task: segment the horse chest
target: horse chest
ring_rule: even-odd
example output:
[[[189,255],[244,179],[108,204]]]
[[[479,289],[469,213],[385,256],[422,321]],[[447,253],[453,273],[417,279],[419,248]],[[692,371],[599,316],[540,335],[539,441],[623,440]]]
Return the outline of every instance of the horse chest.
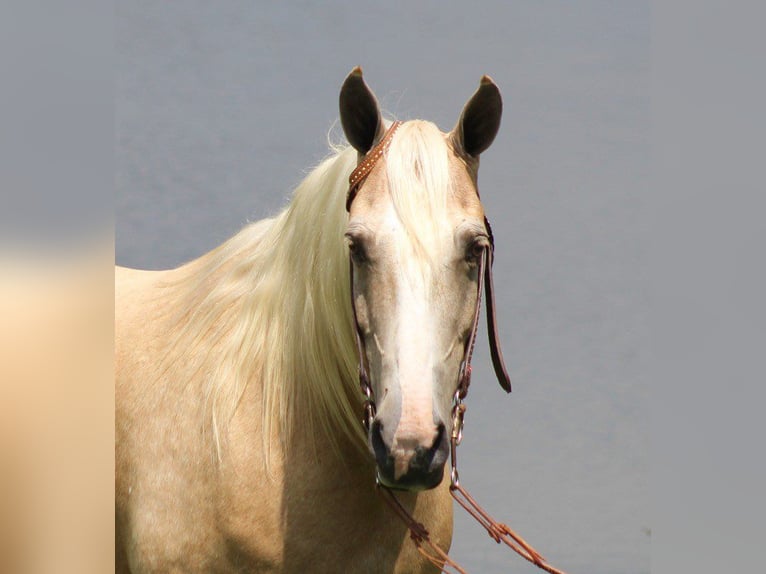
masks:
[[[438,572],[420,556],[409,539],[409,534],[387,507],[368,501],[360,501],[352,492],[344,496],[332,497],[325,503],[319,503],[315,500],[286,501],[283,508],[281,520],[273,517],[250,522],[249,526],[227,536],[226,547],[233,564],[238,566],[239,571],[295,573],[314,572],[333,572],[366,573],[372,572],[401,573]],[[451,513],[446,511],[442,517],[428,512],[432,536],[448,549],[451,536]],[[416,515],[424,514],[415,510]]]
[[[225,532],[227,551],[243,571],[298,573],[309,572],[436,572],[419,554],[409,538],[409,533],[377,493],[370,463],[362,458],[353,464],[333,462],[330,453],[316,457],[296,449],[267,475],[262,467],[242,459],[221,477],[228,484],[218,515],[223,521],[220,529]],[[427,524],[434,538],[445,548],[449,547],[452,531],[452,506],[445,482],[440,488],[416,494],[404,493],[402,500],[418,519]]]

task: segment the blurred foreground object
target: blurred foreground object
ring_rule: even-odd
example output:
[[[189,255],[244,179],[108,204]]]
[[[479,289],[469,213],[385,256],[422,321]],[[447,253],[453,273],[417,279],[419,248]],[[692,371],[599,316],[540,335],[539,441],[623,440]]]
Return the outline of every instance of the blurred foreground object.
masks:
[[[112,239],[72,255],[0,251],[0,434],[0,573],[66,573],[107,572],[111,567],[113,547],[113,389],[112,380],[113,320]]]

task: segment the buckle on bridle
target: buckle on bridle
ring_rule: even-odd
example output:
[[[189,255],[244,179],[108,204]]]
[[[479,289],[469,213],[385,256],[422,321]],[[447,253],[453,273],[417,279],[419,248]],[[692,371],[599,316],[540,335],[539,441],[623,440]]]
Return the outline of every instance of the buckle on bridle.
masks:
[[[458,472],[457,467],[453,465],[451,469],[450,477],[451,483],[451,488],[456,488],[460,486],[459,480],[459,476]]]
[[[376,412],[376,407],[373,399],[373,395],[371,386],[365,372],[360,368],[361,389],[364,395],[363,408],[364,415],[362,421],[365,427],[366,431],[370,431]]]
[[[453,421],[452,419],[452,432],[451,437],[455,444],[458,445],[462,442],[464,422],[466,407],[456,391],[454,406],[452,410]]]
[[[373,423],[376,412],[375,403],[370,399],[366,399],[364,402],[364,417],[362,421],[364,425],[367,432],[369,432]]]

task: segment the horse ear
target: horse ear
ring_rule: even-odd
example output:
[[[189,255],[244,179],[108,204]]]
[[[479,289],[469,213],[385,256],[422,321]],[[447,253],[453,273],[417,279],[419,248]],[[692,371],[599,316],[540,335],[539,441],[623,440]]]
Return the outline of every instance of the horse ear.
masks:
[[[451,137],[457,149],[461,150],[473,157],[477,157],[491,145],[499,129],[502,115],[502,99],[499,89],[490,77],[485,75],[481,79],[479,87],[466,104],[456,126],[451,133]]]
[[[362,154],[366,154],[385,131],[377,101],[373,93],[364,81],[361,68],[357,66],[353,69],[344,82],[341,88],[339,100],[340,116],[342,126],[347,139],[352,146]]]

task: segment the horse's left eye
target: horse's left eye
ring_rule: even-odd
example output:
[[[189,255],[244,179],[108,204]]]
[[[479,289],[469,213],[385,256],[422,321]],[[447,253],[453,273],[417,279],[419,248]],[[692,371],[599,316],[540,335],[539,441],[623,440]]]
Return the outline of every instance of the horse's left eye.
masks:
[[[471,242],[469,246],[466,253],[466,259],[471,262],[476,262],[479,260],[487,246],[486,239],[482,238],[478,238]]]

